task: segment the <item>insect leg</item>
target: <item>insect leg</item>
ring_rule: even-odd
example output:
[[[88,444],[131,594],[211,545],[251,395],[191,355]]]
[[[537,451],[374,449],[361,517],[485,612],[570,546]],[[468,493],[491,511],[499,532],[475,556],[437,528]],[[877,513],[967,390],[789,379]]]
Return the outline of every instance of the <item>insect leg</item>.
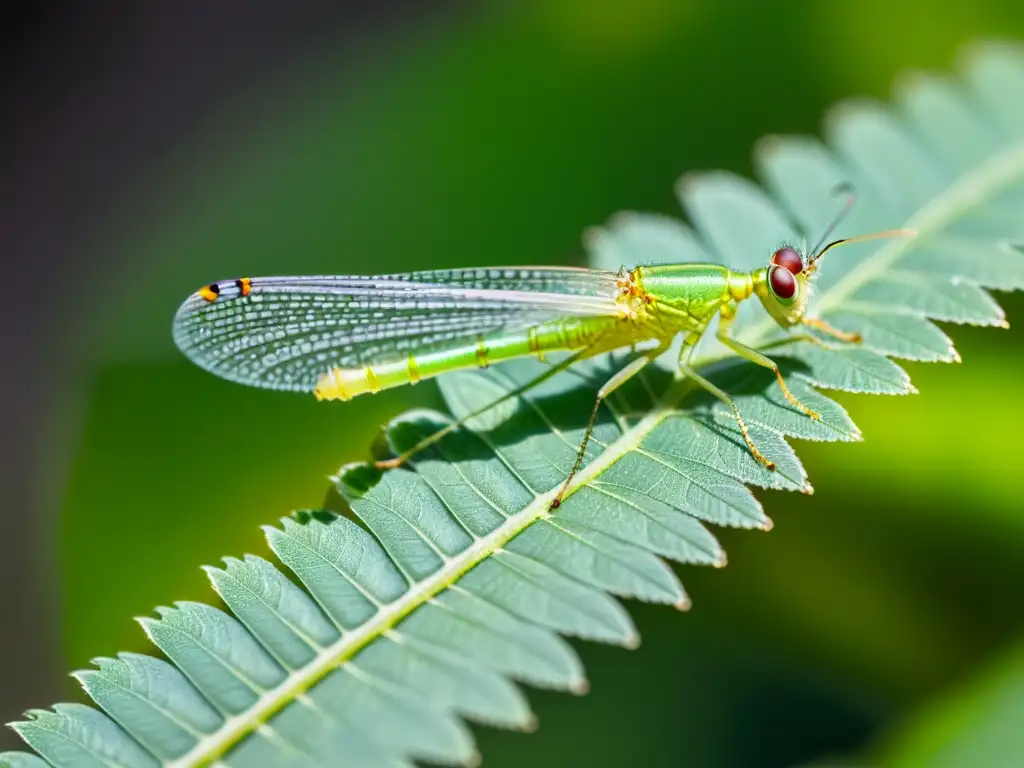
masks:
[[[520,395],[538,385],[558,373],[568,368],[587,354],[589,350],[583,349],[552,366],[530,381],[512,390],[431,434],[422,439],[412,447],[393,458],[374,462],[375,467],[382,470],[400,467],[416,454],[436,443],[450,433],[462,426],[469,420],[483,414],[502,403]]]
[[[685,375],[724,403],[732,409],[745,442],[754,457],[770,470],[774,470],[775,464],[764,456],[754,443],[750,435],[747,427],[737,406],[734,401],[728,394],[698,373],[687,362],[688,355],[694,347],[695,339],[691,343],[688,339],[681,349],[677,363],[680,372]]]
[[[820,415],[800,402],[789,390],[777,364],[772,360],[760,352],[751,348],[732,338],[728,332],[734,315],[727,315],[723,311],[717,336],[720,341],[742,357],[756,364],[774,371],[783,394],[789,403],[813,419],[820,420]]]
[[[855,332],[848,332],[838,329],[831,325],[826,321],[819,318],[807,318],[805,317],[800,320],[803,325],[813,328],[827,335],[844,342],[853,343],[860,342],[862,338],[860,334]]]
[[[812,343],[825,349],[833,349],[818,337],[809,333],[799,333],[797,334],[791,334],[756,347],[760,351],[776,348],[802,341]]]
[[[580,468],[603,401],[664,352],[669,344],[660,344],[657,348],[650,350],[642,356],[635,359],[612,376],[598,391],[594,405],[580,446],[573,467],[561,487],[558,494],[551,503],[549,509],[556,509],[560,506],[572,480]]]

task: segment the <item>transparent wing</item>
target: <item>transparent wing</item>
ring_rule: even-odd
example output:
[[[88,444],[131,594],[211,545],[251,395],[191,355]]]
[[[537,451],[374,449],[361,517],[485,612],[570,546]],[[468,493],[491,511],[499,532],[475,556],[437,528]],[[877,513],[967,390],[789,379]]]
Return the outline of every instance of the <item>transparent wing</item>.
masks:
[[[205,287],[185,300],[174,318],[173,332],[176,345],[199,366],[225,379],[264,388],[311,391],[327,370],[378,364],[461,344],[480,335],[523,329],[569,316],[613,316],[619,314],[615,272],[585,269],[532,267],[421,272],[374,277],[358,276],[273,277],[223,281]]]

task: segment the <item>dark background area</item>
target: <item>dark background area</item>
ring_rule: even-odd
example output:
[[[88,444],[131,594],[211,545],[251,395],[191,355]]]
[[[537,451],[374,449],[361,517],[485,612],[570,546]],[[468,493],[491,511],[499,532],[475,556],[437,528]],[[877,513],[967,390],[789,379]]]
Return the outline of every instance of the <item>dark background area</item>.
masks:
[[[0,89],[4,103],[0,134],[5,160],[0,169],[0,222],[8,296],[0,305],[6,375],[0,377],[0,457],[7,549],[0,566],[0,595],[8,611],[3,649],[23,663],[3,664],[0,675],[0,719],[10,720],[27,701],[49,701],[64,692],[58,638],[60,628],[54,550],[54,507],[59,504],[68,456],[54,457],[53,450],[75,448],[54,437],[53,415],[63,411],[76,420],[81,380],[88,378],[93,360],[88,350],[72,349],[69,332],[102,298],[88,293],[118,273],[115,258],[83,249],[100,222],[139,191],[137,182],[238,89],[273,74],[310,47],[354,40],[377,27],[439,9],[439,3],[394,0],[384,3],[307,1],[289,6],[263,0],[230,0],[213,7],[205,3],[100,2],[10,3],[0,13]],[[4,731],[0,744],[13,743],[13,734]]]
[[[640,0],[632,5],[581,0],[483,4],[311,2],[133,3],[96,1],[6,6],[1,20],[0,225],[6,292],[0,307],[3,355],[0,400],[0,509],[5,534],[0,567],[0,722],[57,700],[81,699],[67,672],[118,650],[149,650],[132,618],[177,599],[213,599],[198,566],[249,551],[267,553],[257,527],[323,499],[326,473],[363,455],[380,422],[412,403],[437,403],[432,389],[384,394],[361,408],[329,411],[307,399],[247,390],[210,377],[181,359],[170,340],[170,318],[178,302],[199,284],[234,274],[397,271],[432,267],[580,261],[580,232],[623,208],[676,213],[672,184],[683,171],[717,167],[749,174],[751,143],[766,132],[817,132],[824,109],[847,95],[888,97],[893,77],[910,68],[950,69],[960,45],[978,37],[1024,35],[1017,2],[859,3]],[[981,743],[982,755],[1012,755],[1012,741],[971,730],[993,686],[1005,701],[1023,701],[1024,522],[1016,431],[1024,421],[1019,395],[1024,337],[1012,330],[952,329],[964,366],[907,365],[921,393],[913,398],[839,397],[868,437],[863,445],[798,445],[817,491],[811,499],[759,492],[777,526],[771,534],[724,532],[729,568],[680,572],[696,606],[689,615],[630,603],[645,642],[637,652],[579,645],[594,690],[584,699],[530,691],[542,728],[533,735],[478,732],[487,765],[547,764],[761,766],[808,765],[829,755],[872,755],[886,764],[917,765],[948,746]],[[1012,327],[1024,320],[1021,297],[1002,296]],[[0,748],[16,745],[12,732],[2,730]],[[983,400],[984,414],[963,406]]]

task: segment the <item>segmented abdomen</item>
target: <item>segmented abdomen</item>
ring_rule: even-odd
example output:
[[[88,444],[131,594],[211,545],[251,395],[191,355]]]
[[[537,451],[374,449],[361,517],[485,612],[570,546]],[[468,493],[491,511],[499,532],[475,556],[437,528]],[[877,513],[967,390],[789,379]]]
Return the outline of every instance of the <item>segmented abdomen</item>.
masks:
[[[534,356],[543,361],[545,352],[572,351],[588,348],[595,354],[640,340],[634,337],[637,330],[630,321],[617,318],[574,318],[528,328],[521,332],[482,334],[455,343],[451,346],[417,353],[411,352],[404,358],[353,368],[334,368],[322,377],[313,391],[317,398],[324,400],[338,399],[347,400],[360,395],[417,382],[451,371],[485,367],[507,360]]]

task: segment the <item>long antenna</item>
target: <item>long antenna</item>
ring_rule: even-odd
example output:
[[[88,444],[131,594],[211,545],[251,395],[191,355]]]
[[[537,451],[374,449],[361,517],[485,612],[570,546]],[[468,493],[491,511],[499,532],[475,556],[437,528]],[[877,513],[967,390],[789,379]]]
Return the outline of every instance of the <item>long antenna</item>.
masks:
[[[854,187],[848,182],[840,182],[833,190],[832,195],[835,196],[845,192],[847,196],[845,204],[843,208],[833,219],[827,227],[817,243],[809,252],[815,254],[809,263],[813,263],[820,255],[824,251],[818,251],[821,247],[842,221],[852,210],[856,203],[857,196]]]
[[[814,254],[810,259],[805,268],[806,273],[814,270],[813,265],[828,251],[836,246],[876,239],[905,236],[913,237],[918,234],[916,230],[910,229],[895,229],[847,238],[840,239],[830,242],[822,247],[828,236],[832,234],[845,217],[851,212],[856,202],[856,193],[854,187],[849,182],[842,182],[833,190],[833,194],[847,193],[847,198],[844,207],[833,219],[827,227],[820,240],[810,252]]]
[[[834,247],[846,244],[850,244],[869,240],[905,236],[912,237],[917,235],[919,231],[912,229],[894,229],[874,233],[836,240],[831,242],[825,246],[813,257],[812,257],[804,271],[813,271],[813,265],[822,255]]]

